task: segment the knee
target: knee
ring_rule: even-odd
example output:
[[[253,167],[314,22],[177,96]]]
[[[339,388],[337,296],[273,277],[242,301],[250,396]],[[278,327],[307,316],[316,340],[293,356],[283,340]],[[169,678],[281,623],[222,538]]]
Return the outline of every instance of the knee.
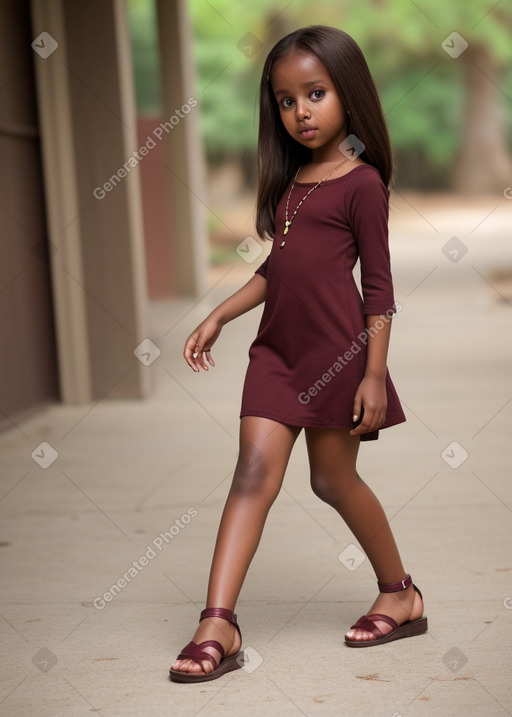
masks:
[[[324,502],[336,508],[343,502],[344,494],[359,482],[360,478],[358,474],[351,475],[337,474],[334,476],[319,472],[311,472],[311,486],[314,494]]]
[[[269,472],[266,468],[264,457],[262,453],[256,445],[252,443],[246,443],[241,446],[233,477],[231,488],[231,493],[241,496],[246,495],[262,494],[268,491],[271,481]]]
[[[326,475],[321,473],[311,473],[311,487],[315,495],[321,500],[331,505],[336,501],[336,492],[333,488],[332,481],[328,479]]]

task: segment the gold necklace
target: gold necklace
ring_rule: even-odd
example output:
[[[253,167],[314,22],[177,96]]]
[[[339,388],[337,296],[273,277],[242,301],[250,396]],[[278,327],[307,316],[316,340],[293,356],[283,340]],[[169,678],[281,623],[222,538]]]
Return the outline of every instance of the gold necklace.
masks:
[[[320,184],[326,180],[350,158],[346,157],[312,187],[300,201],[290,219],[288,219],[289,201],[299,173],[303,166],[299,167],[296,173],[291,187],[288,194],[285,210],[285,223],[283,235],[287,234],[292,223],[300,207],[307,198]],[[283,240],[280,246],[281,249],[285,246],[286,240]]]

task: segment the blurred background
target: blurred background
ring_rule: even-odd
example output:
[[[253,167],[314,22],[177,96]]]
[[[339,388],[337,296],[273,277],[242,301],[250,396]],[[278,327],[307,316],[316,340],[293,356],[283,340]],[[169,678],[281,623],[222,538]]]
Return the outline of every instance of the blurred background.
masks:
[[[254,205],[258,108],[257,98],[262,65],[269,50],[283,36],[302,26],[319,23],[341,28],[353,36],[363,50],[379,90],[390,132],[396,165],[394,183],[397,189],[429,194],[431,201],[449,193],[467,196],[502,193],[512,176],[512,9],[503,3],[493,8],[484,0],[469,4],[457,2],[448,6],[439,0],[421,5],[405,0],[333,1],[276,3],[266,0],[256,4],[191,0],[188,4],[193,34],[193,56],[200,96],[199,125],[208,172],[207,190],[212,209],[208,213],[210,260],[216,264],[233,258],[233,231],[251,233],[251,222],[242,223]],[[154,4],[148,0],[129,0],[138,114],[153,123],[162,113],[158,76],[157,30]],[[441,48],[441,43],[454,29],[469,46],[455,58],[463,46],[453,48],[452,56]]]
[[[2,0],[0,146],[4,160],[0,173],[4,258],[0,270],[0,326],[13,351],[0,356],[2,427],[50,402],[84,403],[106,396],[124,398],[146,396],[151,391],[146,368],[133,352],[149,354],[142,342],[162,332],[151,327],[147,308],[179,297],[200,298],[231,269],[225,285],[239,286],[264,258],[270,244],[254,238],[258,85],[265,56],[278,39],[300,26],[322,22],[350,32],[362,48],[380,92],[396,159],[390,211],[391,241],[400,289],[400,261],[424,276],[421,241],[455,233],[463,246],[442,244],[450,261],[458,262],[467,246],[452,227],[454,217],[465,217],[476,226],[489,214],[486,226],[499,243],[488,245],[488,253],[501,258],[484,267],[485,280],[508,302],[509,270],[499,242],[511,237],[508,221],[512,192],[512,10],[508,4],[485,1],[419,4],[408,0],[361,0],[236,3],[229,0],[40,0]]]

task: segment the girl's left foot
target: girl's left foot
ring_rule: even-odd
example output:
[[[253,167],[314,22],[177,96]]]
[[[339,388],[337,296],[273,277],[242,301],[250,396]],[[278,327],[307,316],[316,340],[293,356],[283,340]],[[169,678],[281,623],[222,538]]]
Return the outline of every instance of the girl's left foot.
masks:
[[[380,592],[369,613],[361,618],[347,633],[345,637],[345,643],[352,647],[362,647],[381,644],[405,637],[421,634],[428,630],[427,617],[423,617],[423,602],[421,592],[412,583],[412,579],[408,575],[404,580],[398,583],[386,584],[379,584]]]

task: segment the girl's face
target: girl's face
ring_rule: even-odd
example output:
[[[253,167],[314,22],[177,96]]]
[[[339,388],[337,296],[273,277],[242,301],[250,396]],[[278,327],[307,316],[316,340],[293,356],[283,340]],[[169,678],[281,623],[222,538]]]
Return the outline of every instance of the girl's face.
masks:
[[[333,161],[340,157],[338,146],[347,136],[347,122],[346,113],[328,71],[316,56],[298,51],[291,51],[274,64],[270,78],[273,92],[279,107],[280,115],[285,128],[292,138],[313,151],[313,161]]]

